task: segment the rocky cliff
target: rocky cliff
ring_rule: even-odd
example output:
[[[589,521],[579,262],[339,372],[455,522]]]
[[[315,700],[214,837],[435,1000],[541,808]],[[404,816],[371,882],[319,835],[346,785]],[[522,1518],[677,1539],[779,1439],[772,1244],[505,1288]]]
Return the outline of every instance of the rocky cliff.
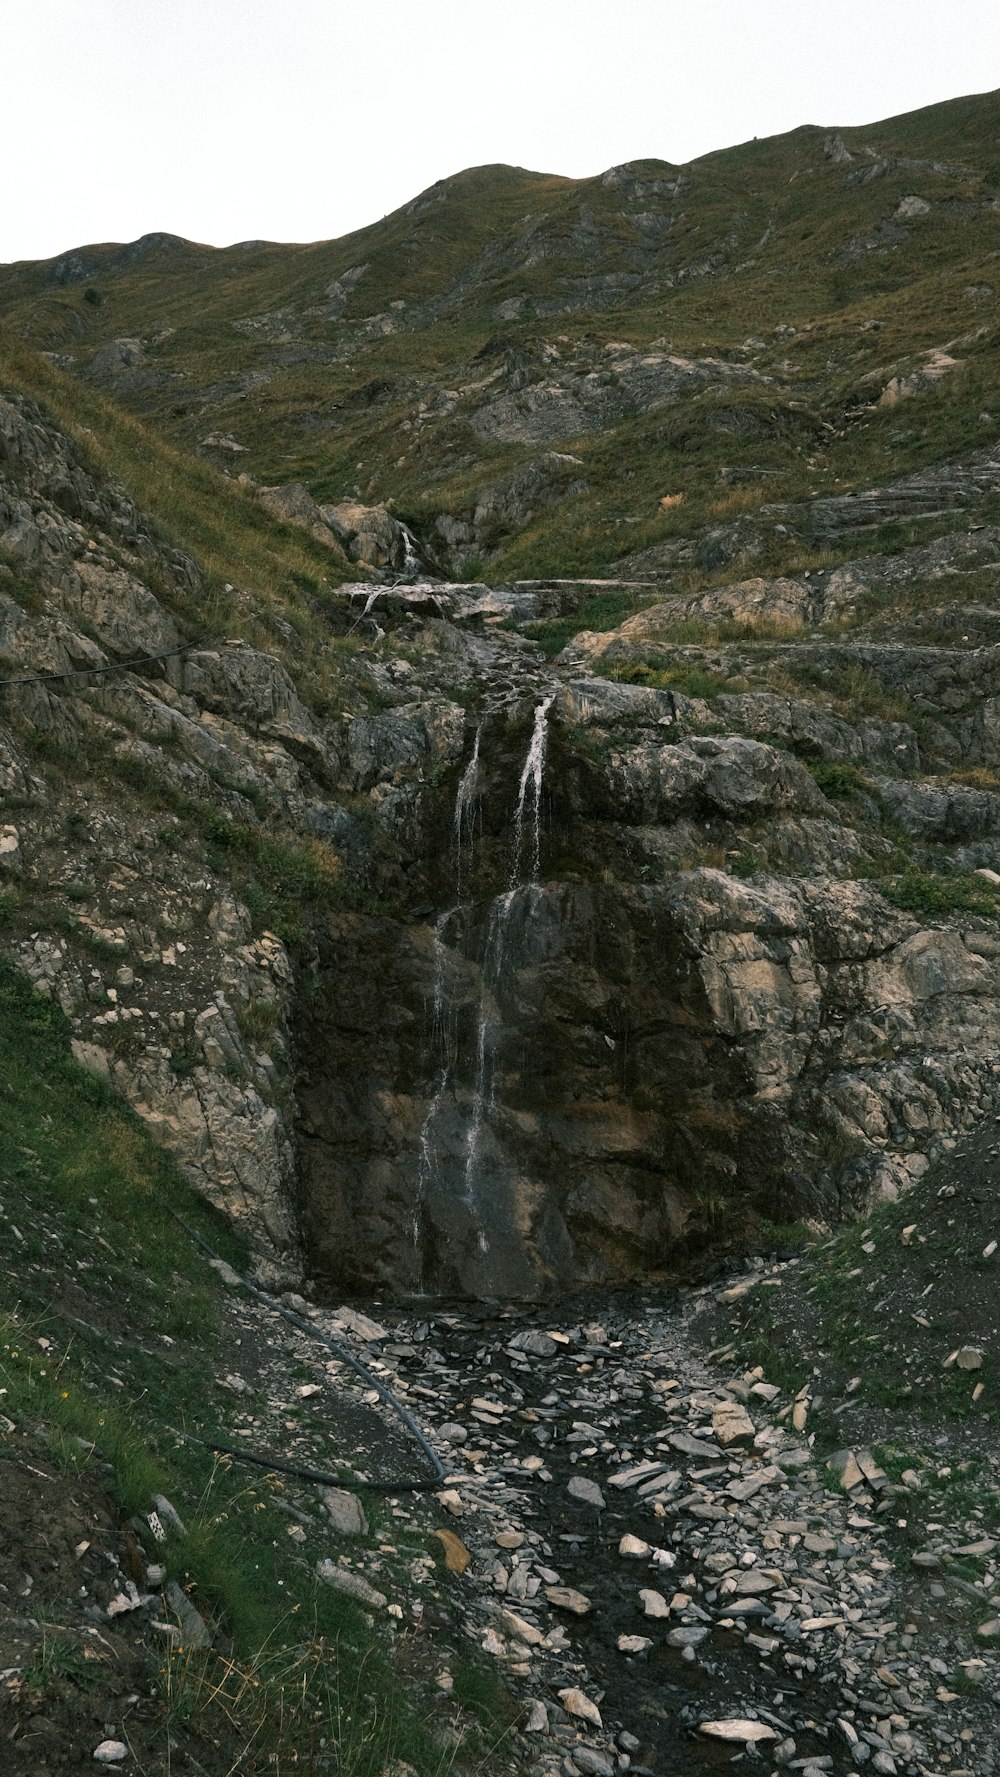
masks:
[[[934,734],[891,716],[846,719],[825,700],[743,689],[704,697],[577,674],[581,642],[551,663],[536,663],[537,698],[490,707],[507,642],[494,637],[473,727],[453,706],[449,780],[441,773],[423,864],[436,921],[348,920],[327,937],[323,956],[350,983],[309,1010],[316,1069],[303,1087],[303,1169],[311,1249],[328,1272],[356,1285],[535,1293],[554,1284],[616,1280],[669,1267],[699,1243],[749,1232],[755,1216],[833,1220],[905,1189],[955,1128],[984,1114],[997,1088],[991,1029],[998,986],[992,791],[927,776]],[[384,798],[379,815],[418,857],[425,789],[406,784],[399,757],[428,712],[409,701],[375,718]],[[537,715],[547,704],[538,872],[517,865],[518,798]],[[409,644],[441,664],[447,638],[453,691],[465,623]],[[774,652],[732,645],[727,684]],[[646,626],[674,615],[658,605],[643,613]],[[470,595],[451,594],[453,618]]]
[[[961,1126],[985,1116],[996,1096],[1000,807],[989,597],[1000,538],[990,525],[888,556],[853,558],[826,572],[729,582],[683,597],[637,583],[347,584],[324,593],[309,646],[190,634],[208,597],[205,577],[37,406],[12,391],[0,415],[0,616],[6,665],[3,720],[4,946],[72,1018],[79,1058],[110,1076],[204,1192],[247,1227],[265,1271],[306,1267],[331,1286],[524,1295],[663,1272],[711,1241],[749,1239],[759,1218],[834,1220],[904,1190]],[[337,660],[342,709],[317,694],[317,660]],[[630,614],[615,629],[588,630],[586,617],[614,596]],[[931,611],[938,626],[970,626],[958,646],[924,640]],[[561,624],[577,633],[554,657],[534,638]]]

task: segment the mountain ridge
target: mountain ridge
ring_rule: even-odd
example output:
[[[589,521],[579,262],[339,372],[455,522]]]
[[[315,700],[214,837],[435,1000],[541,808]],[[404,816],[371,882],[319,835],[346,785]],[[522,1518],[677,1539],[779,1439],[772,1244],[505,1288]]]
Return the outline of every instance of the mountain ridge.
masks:
[[[609,377],[605,351],[617,342],[639,353],[745,365],[778,407],[777,425],[761,404],[728,422],[758,438],[757,465],[784,498],[801,498],[817,475],[852,485],[963,445],[975,413],[992,412],[995,396],[991,285],[998,178],[987,153],[1000,102],[988,93],[836,135],[807,125],[780,138],[720,151],[682,168],[642,160],[580,182],[497,167],[464,170],[342,241],[204,249],[157,235],[128,248],[76,249],[75,283],[30,289],[73,261],[73,252],[41,267],[0,268],[0,310],[9,329],[103,388],[184,448],[266,484],[300,480],[317,500],[388,500],[453,572],[467,556],[489,575],[607,571],[629,554],[627,529],[639,527],[642,547],[704,526],[707,484],[729,465],[719,454],[720,416],[677,399],[670,377],[638,410]],[[529,471],[538,431],[581,460],[581,472],[533,503],[488,493],[513,473]],[[875,407],[881,389],[925,376],[920,353],[933,365],[936,399],[914,403],[912,437]],[[595,432],[609,447],[587,443],[580,405],[607,385]],[[727,404],[716,375],[701,378],[703,402]],[[495,419],[483,383],[502,396],[514,418]],[[685,492],[687,511],[660,507],[662,496]],[[494,509],[486,530],[474,517],[483,494]],[[523,418],[540,400],[550,411],[544,425]],[[686,415],[673,449],[671,413]],[[663,412],[668,433],[641,415]]]

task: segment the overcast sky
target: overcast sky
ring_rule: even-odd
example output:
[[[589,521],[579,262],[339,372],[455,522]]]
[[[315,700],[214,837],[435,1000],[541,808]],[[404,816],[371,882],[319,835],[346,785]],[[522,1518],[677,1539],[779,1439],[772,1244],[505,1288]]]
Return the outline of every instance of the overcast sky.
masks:
[[[808,123],[851,126],[1000,84],[1000,4],[992,0],[721,0],[365,0],[5,0],[0,38],[7,171],[0,217],[0,260],[46,257],[76,245],[164,230],[221,246],[241,239],[312,240],[337,236],[386,214],[432,182],[467,166],[499,161],[581,177],[640,156],[681,162],[718,148]]]

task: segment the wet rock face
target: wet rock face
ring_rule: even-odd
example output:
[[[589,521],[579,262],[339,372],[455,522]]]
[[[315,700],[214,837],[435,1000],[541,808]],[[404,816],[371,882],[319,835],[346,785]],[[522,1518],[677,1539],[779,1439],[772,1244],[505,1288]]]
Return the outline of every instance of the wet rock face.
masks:
[[[322,1272],[357,1287],[390,1281],[400,1288],[534,1296],[547,1284],[624,1276],[657,1253],[665,1256],[685,1225],[684,1203],[662,1172],[669,1117],[643,1104],[628,1051],[627,1021],[642,1014],[636,956],[656,919],[620,920],[615,947],[598,971],[594,959],[607,915],[622,911],[610,890],[599,905],[590,890],[526,888],[517,897],[506,936],[509,963],[489,1007],[490,1110],[470,1164],[470,1144],[477,1114],[475,1069],[486,929],[456,929],[439,962],[428,928],[391,929],[360,921],[330,937],[346,992],[326,1001],[317,1016],[309,1080],[302,1089],[305,1196],[310,1247]],[[454,1022],[455,1069],[435,1103],[434,1058],[423,1012],[434,1001],[436,967],[444,969]],[[643,1079],[669,1072],[673,1038],[665,1031],[649,1034],[640,1063]],[[668,954],[645,985],[647,1014],[671,984]]]
[[[438,957],[430,929],[356,920],[329,933],[326,962],[339,984],[313,1016],[308,1080],[303,1084],[303,1175],[308,1238],[319,1271],[338,1286],[531,1296],[576,1283],[617,1281],[673,1265],[684,1248],[707,1238],[713,1199],[736,1196],[776,1216],[803,1208],[836,1217],[842,1189],[816,1165],[817,1131],[858,1149],[857,1202],[872,1187],[891,1196],[912,1181],[926,1138],[949,1127],[960,1100],[969,1114],[990,1100],[994,1060],[982,1014],[1000,998],[1000,968],[953,932],[921,932],[865,884],[760,878],[745,884],[719,870],[701,869],[656,886],[547,884],[518,890],[510,913],[503,976],[493,984],[488,1013],[489,1103],[473,1165],[469,1146],[477,1115],[475,1061],[487,933],[481,908],[448,924]],[[430,1008],[445,994],[453,1021],[454,1065],[436,1103]]]

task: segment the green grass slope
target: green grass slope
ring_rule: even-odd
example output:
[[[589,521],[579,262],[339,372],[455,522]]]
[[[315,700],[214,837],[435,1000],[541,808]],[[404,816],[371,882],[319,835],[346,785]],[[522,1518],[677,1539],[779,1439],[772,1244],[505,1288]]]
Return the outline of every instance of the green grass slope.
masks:
[[[12,336],[57,355],[69,370],[96,382],[177,444],[268,482],[304,479],[319,496],[389,500],[427,529],[441,513],[470,513],[479,490],[538,454],[537,449],[485,440],[472,423],[496,371],[530,388],[563,371],[599,372],[607,340],[747,363],[765,380],[733,394],[714,385],[558,445],[579,455],[584,493],[541,510],[517,535],[491,538],[489,573],[586,571],[669,537],[693,534],[720,501],[765,488],[770,500],[853,487],[992,440],[997,434],[996,256],[1000,246],[1000,95],[973,96],[841,134],[842,147],[827,153],[827,132],[810,126],[707,156],[683,168],[645,161],[581,182],[504,167],[473,168],[435,186],[392,215],[339,241],[302,246],[249,243],[218,251],[163,236],[69,252],[56,261],[0,268],[0,312]],[[872,407],[885,384],[943,347],[958,361],[955,370],[899,408]],[[759,478],[752,490],[717,485],[748,446]],[[139,341],[140,361],[109,367],[98,354],[117,339]],[[685,492],[685,507],[661,511],[662,495]],[[204,445],[223,435],[240,447]]]
[[[31,1660],[0,1686],[0,1718],[12,1774],[36,1770],[38,1713],[58,1725],[59,1758],[78,1740],[89,1750],[102,1737],[91,1724],[112,1718],[147,1777],[183,1766],[215,1774],[328,1770],[373,1777],[398,1757],[427,1777],[452,1767],[457,1741],[442,1744],[421,1703],[405,1637],[394,1648],[354,1602],[320,1584],[288,1535],[287,1485],[277,1476],[237,1467],[177,1433],[232,1441],[220,1371],[248,1358],[234,1347],[225,1290],[206,1259],[170,1213],[177,1212],[238,1266],[242,1256],[237,1239],[187,1187],[108,1086],[79,1067],[69,1053],[67,1022],[57,1008],[33,993],[17,970],[2,962],[0,979],[0,1497],[14,1499],[20,1480],[29,1479],[14,1542],[27,1548],[36,1529],[33,1499],[42,1483],[43,1537],[50,1553],[32,1608],[42,1621]],[[126,1520],[150,1510],[154,1494],[167,1495],[187,1527],[155,1553],[214,1629],[211,1651],[149,1633],[147,1612],[114,1620],[94,1642],[93,1615],[68,1600],[89,1570],[86,1540],[62,1572],[55,1524],[62,1513],[72,1525],[105,1519],[103,1534],[136,1552]],[[105,1563],[89,1596],[100,1605],[125,1580]],[[7,1644],[9,1611],[0,1603],[0,1648]],[[410,1539],[409,1558],[424,1546]]]

